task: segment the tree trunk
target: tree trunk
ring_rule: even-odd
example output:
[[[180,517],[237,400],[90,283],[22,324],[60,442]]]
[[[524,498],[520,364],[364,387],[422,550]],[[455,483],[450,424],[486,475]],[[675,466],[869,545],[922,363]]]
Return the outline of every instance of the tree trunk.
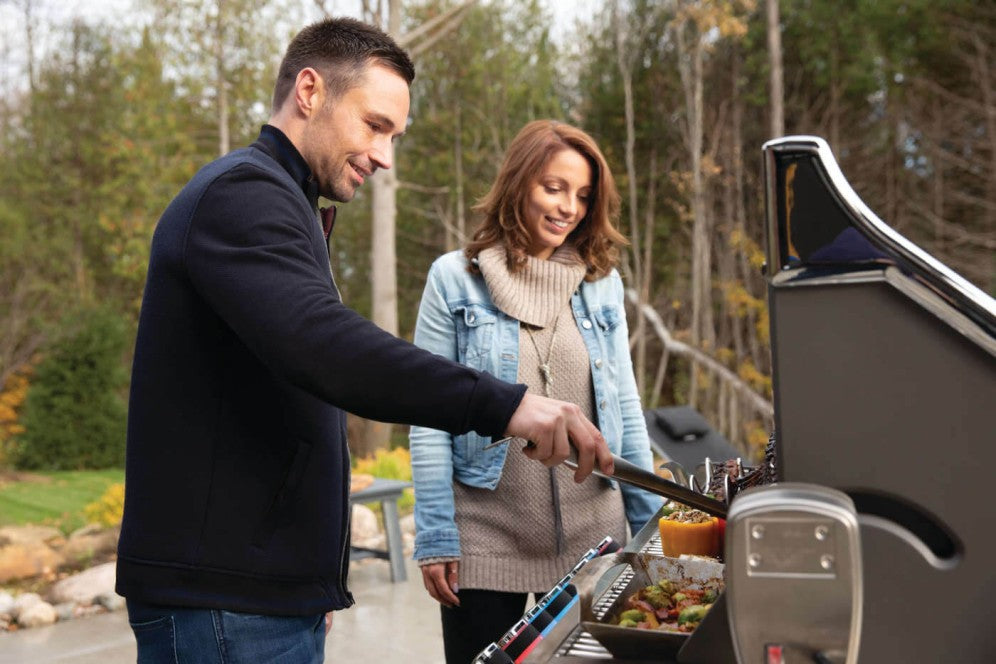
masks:
[[[626,127],[625,160],[628,188],[628,211],[630,240],[632,244],[633,268],[630,275],[628,260],[623,262],[623,270],[625,277],[638,284],[642,283],[641,248],[638,219],[637,176],[635,166],[635,126],[632,81],[632,58],[627,48],[625,31],[618,0],[613,1],[613,17],[615,32],[617,66],[622,81],[624,96],[624,112]]]
[[[992,47],[992,43],[986,43],[977,30],[970,35],[976,52],[975,78],[978,82],[985,120],[989,145],[990,171],[987,183],[988,196],[987,201],[996,202],[996,93],[993,89],[992,72],[990,65],[991,61],[989,51]],[[986,233],[991,233],[996,227],[996,206],[987,204],[984,208],[985,220],[984,227]]]
[[[217,13],[215,29],[215,67],[217,95],[218,132],[219,140],[219,155],[223,156],[230,151],[228,88],[225,65],[225,35],[224,0],[217,0]]]
[[[780,29],[779,6],[778,0],[766,0],[767,41],[768,45],[770,69],[770,138],[777,138],[783,136],[785,132],[784,119],[784,99],[782,50]]]
[[[389,170],[379,169],[370,179],[372,189],[371,242],[372,321],[386,331],[394,335],[398,334],[397,264],[396,241],[396,199],[398,186],[397,165],[392,153],[391,159],[395,166]],[[366,425],[362,443],[358,440],[353,450],[354,454],[364,457],[377,449],[385,449],[390,446],[391,424],[371,421]],[[387,32],[395,37],[400,33],[401,0],[390,0]]]
[[[454,247],[462,246],[468,240],[466,229],[466,217],[464,195],[463,153],[462,136],[462,110],[458,104],[456,111],[456,121],[454,147],[455,189],[456,203],[456,234]]]
[[[657,172],[657,150],[655,144],[651,149],[649,160],[649,170],[648,175],[646,213],[644,224],[644,235],[641,277],[639,284],[639,305],[649,304],[651,290],[653,230],[654,226]],[[656,395],[648,394],[646,390],[647,368],[647,349],[648,337],[646,329],[646,322],[644,316],[638,316],[636,328],[637,346],[636,363],[635,363],[638,392],[647,406],[651,406],[652,400],[656,400]]]

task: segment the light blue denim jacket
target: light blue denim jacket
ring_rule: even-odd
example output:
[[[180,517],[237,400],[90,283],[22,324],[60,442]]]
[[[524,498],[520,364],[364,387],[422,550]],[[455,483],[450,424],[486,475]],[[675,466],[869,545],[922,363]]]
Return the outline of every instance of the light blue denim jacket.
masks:
[[[482,275],[469,273],[463,251],[453,251],[438,258],[431,267],[419,309],[414,339],[416,345],[514,384],[518,373],[519,321],[501,312],[493,303]],[[571,299],[574,316],[588,351],[597,409],[595,420],[613,453],[643,468],[652,469],[652,456],[631,362],[621,278],[614,269],[610,275],[594,282],[584,281]],[[493,489],[498,485],[509,445],[503,444],[489,450],[482,449],[492,440],[472,432],[457,436],[425,427],[411,427],[410,445],[415,497],[416,537],[414,559],[460,556],[459,536],[455,521],[453,479],[470,486]],[[660,498],[635,487],[622,485],[623,497],[631,532],[635,533],[655,514],[662,502]]]

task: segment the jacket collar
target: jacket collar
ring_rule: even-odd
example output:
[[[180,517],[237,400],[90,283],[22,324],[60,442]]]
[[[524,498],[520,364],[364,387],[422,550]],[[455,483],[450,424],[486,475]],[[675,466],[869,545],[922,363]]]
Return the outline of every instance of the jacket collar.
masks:
[[[317,209],[318,203],[318,189],[309,166],[295,146],[285,134],[278,128],[268,124],[263,124],[259,136],[253,146],[262,149],[273,157],[291,176],[301,187],[312,207]]]

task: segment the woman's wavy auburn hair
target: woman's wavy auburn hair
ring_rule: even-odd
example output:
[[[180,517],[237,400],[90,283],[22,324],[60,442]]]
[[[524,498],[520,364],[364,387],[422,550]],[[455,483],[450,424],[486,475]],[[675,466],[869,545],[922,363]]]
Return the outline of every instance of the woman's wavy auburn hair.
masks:
[[[500,244],[506,248],[509,269],[514,272],[525,264],[531,240],[523,215],[526,199],[554,155],[564,149],[574,149],[587,160],[592,170],[592,190],[585,216],[569,236],[587,267],[586,280],[593,281],[606,276],[618,262],[618,246],[629,243],[614,225],[619,213],[620,198],[612,175],[605,158],[592,137],[576,127],[552,120],[536,120],[525,125],[509,145],[497,176],[490,190],[472,209],[484,218],[465,249],[465,254],[470,262],[485,248]],[[471,262],[470,271],[477,272],[476,266]]]

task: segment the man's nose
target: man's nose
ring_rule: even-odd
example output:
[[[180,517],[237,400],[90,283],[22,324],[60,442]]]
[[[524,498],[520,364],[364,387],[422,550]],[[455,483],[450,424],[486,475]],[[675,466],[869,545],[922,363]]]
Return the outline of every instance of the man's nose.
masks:
[[[377,168],[390,169],[393,164],[393,153],[394,149],[393,142],[388,138],[376,141],[369,153],[370,160]]]

